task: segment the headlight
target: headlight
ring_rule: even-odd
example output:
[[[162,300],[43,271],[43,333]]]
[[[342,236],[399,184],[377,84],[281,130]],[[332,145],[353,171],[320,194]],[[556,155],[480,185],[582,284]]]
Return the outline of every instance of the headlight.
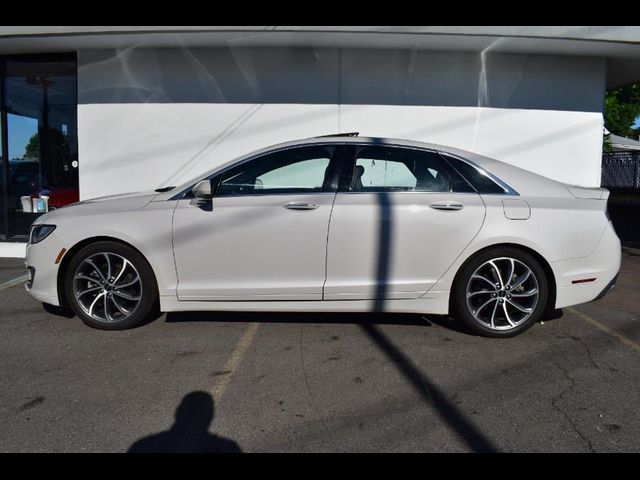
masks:
[[[41,224],[31,226],[29,238],[29,243],[34,244],[39,242],[43,240],[55,230],[56,226],[55,225]]]

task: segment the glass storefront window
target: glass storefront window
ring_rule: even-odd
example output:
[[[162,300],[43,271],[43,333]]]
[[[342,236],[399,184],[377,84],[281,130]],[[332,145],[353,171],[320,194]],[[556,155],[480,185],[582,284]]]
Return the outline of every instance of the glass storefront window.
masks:
[[[4,160],[5,154],[5,150],[4,146],[6,142],[5,116],[3,111],[0,117],[0,240],[6,239],[8,220],[5,216],[6,205],[5,192],[7,191],[8,173],[8,166]],[[2,92],[4,87],[3,82],[0,81],[0,99],[4,98]]]
[[[2,77],[2,121],[3,125],[2,172],[6,176],[5,187],[0,194],[0,215],[3,226],[0,232],[0,239],[24,239],[28,233],[29,225],[40,215],[52,209],[78,201],[77,108],[77,82],[75,54],[66,55],[36,55],[0,57]]]

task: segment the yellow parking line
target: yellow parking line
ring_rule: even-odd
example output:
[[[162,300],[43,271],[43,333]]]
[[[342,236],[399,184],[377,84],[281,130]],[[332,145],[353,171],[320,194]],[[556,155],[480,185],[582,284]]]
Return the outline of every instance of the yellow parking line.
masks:
[[[4,290],[10,288],[11,288],[27,281],[28,277],[29,276],[25,274],[20,276],[0,284],[0,290]]]
[[[615,338],[623,344],[628,347],[640,353],[640,345],[632,340],[614,331],[605,325],[601,323],[587,315],[573,308],[568,307],[566,310],[600,330],[606,333]]]
[[[212,388],[213,390],[212,394],[214,402],[218,403],[221,399],[231,378],[238,367],[246,351],[252,342],[258,329],[259,323],[250,323],[237,343],[231,353],[229,357],[222,368],[222,372],[217,378]]]

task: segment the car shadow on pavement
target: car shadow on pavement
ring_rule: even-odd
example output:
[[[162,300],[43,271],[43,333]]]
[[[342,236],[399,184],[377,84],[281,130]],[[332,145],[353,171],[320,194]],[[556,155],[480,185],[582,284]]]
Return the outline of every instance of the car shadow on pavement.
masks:
[[[127,453],[242,453],[240,447],[232,440],[209,433],[209,428],[214,417],[214,401],[209,393],[201,391],[195,391],[185,395],[175,413],[175,421],[171,429],[138,440],[129,448]]]
[[[55,316],[58,316],[66,318],[73,318],[76,314],[71,310],[63,306],[56,306],[46,303],[42,303],[42,307],[46,312]]]
[[[166,322],[249,322],[282,323],[351,324],[357,325],[366,324],[377,324],[400,325],[431,326],[433,321],[433,315],[412,314],[357,312],[359,313],[309,312],[271,312],[235,311],[231,312],[221,311],[211,311],[207,312],[171,312],[166,314]]]

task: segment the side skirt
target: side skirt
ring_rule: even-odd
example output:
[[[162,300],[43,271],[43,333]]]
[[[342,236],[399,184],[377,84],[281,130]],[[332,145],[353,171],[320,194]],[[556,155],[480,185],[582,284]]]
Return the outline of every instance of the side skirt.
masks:
[[[196,311],[245,311],[318,312],[364,312],[379,311],[393,313],[419,313],[439,315],[444,315],[448,313],[449,303],[449,291],[429,292],[424,298],[399,300],[386,300],[381,310],[374,310],[374,305],[379,302],[372,300],[338,300],[316,301],[207,301],[180,301],[174,296],[161,296],[160,301],[160,308],[162,312]]]

